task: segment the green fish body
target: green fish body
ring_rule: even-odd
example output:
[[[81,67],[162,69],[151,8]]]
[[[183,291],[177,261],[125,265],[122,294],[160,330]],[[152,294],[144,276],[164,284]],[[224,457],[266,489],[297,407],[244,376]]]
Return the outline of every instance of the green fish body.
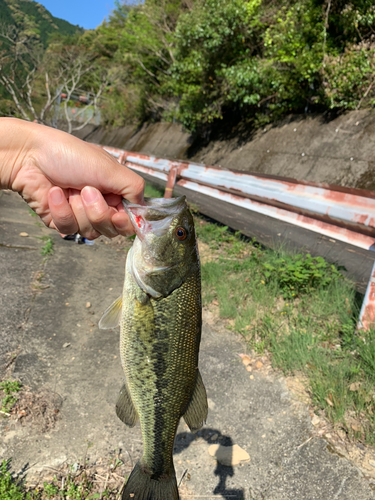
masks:
[[[143,455],[131,474],[123,492],[122,500],[175,500],[179,498],[173,462],[173,448],[178,423],[182,416],[192,431],[199,430],[207,416],[207,401],[205,389],[198,368],[198,357],[201,332],[201,312],[200,269],[193,220],[184,197],[173,200],[150,199],[144,207],[123,203],[136,229],[137,236],[127,258],[121,317],[121,357],[126,379],[116,406],[117,415],[127,425],[134,426],[139,417],[144,445]],[[104,322],[112,313],[109,309],[103,318]],[[116,311],[122,301],[117,301]]]

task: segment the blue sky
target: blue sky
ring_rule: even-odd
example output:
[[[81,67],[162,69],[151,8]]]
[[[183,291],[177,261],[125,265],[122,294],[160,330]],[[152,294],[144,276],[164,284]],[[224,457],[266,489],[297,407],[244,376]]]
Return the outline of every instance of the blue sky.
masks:
[[[115,6],[115,0],[38,0],[38,2],[44,6],[54,16],[67,21],[74,25],[78,25],[86,29],[93,29],[100,25],[104,19],[108,16]]]

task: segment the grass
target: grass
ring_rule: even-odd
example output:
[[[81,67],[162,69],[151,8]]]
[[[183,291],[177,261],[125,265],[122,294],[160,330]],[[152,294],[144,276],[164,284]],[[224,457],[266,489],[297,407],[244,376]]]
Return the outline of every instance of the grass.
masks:
[[[330,264],[320,257],[264,249],[219,225],[211,224],[197,218],[196,227],[199,241],[208,246],[207,259],[202,255],[202,284],[203,304],[217,304],[220,315],[231,329],[242,334],[252,349],[259,353],[269,353],[274,367],[288,374],[303,373],[308,381],[308,388],[317,413],[322,414],[351,438],[375,445],[375,332],[356,332],[356,322],[359,314],[358,297],[353,284],[342,275],[340,269]]]
[[[40,239],[44,241],[44,245],[42,246],[41,251],[42,255],[46,257],[53,254],[54,250],[53,251],[54,242],[51,236],[44,236],[39,238]]]
[[[164,189],[157,187],[148,183],[146,183],[145,187],[144,196],[148,198],[159,198],[164,196]]]

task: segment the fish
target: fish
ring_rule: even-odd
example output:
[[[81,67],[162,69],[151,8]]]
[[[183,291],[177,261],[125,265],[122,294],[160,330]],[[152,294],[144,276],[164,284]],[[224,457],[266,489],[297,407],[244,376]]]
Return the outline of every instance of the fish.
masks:
[[[121,361],[125,375],[125,382],[121,389],[116,405],[117,416],[128,426],[133,427],[139,419],[143,441],[143,454],[131,473],[123,491],[122,500],[179,500],[179,494],[173,460],[173,448],[178,425],[182,416],[192,432],[199,430],[206,420],[208,411],[207,396],[198,365],[202,320],[200,264],[193,218],[186,202],[186,197],[168,199],[156,198],[145,199],[145,205],[135,205],[123,199],[123,204],[135,230],[136,236],[126,260],[123,294],[105,312],[99,324],[99,328],[112,328],[117,325],[121,325],[120,342]]]

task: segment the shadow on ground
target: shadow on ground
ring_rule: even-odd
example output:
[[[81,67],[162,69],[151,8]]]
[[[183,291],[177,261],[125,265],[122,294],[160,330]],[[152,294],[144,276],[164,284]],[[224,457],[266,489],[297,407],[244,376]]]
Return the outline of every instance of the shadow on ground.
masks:
[[[196,434],[182,432],[178,434],[177,433],[174,450],[174,455],[177,455],[181,453],[195,441],[197,436],[201,437],[209,444],[218,444],[229,447],[233,445],[234,443],[231,437],[223,434],[218,429],[210,428],[206,428]],[[218,477],[218,483],[212,492],[215,495],[220,495],[227,500],[241,500],[245,498],[245,493],[243,489],[229,488],[226,486],[227,478],[232,478],[234,475],[234,468],[231,466],[226,466],[217,462],[216,467],[213,474]],[[212,436],[216,436],[214,440],[212,440]],[[229,461],[231,457],[228,456]]]

